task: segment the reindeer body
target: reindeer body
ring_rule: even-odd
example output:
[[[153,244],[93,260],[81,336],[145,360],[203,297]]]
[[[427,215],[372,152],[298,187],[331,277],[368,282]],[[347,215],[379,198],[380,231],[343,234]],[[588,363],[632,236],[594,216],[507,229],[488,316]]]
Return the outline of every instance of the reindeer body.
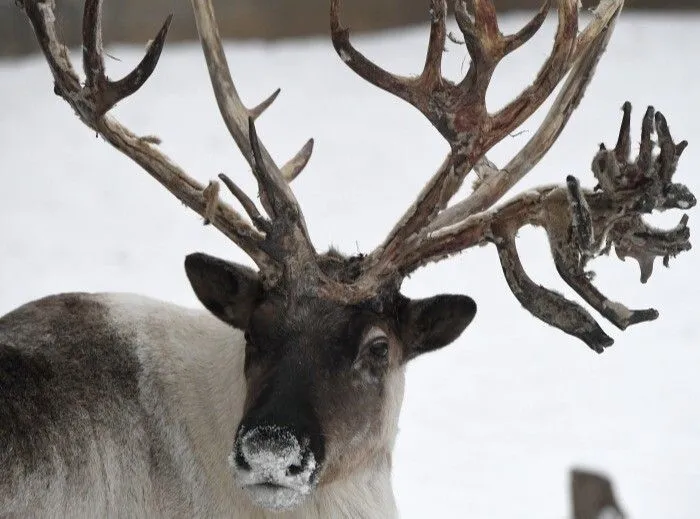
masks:
[[[601,148],[591,164],[600,189],[586,191],[575,176],[567,177],[565,186],[541,186],[495,205],[550,149],[580,102],[614,28],[624,0],[601,0],[589,24],[580,31],[576,0],[544,1],[541,9],[518,33],[503,35],[491,0],[456,1],[453,11],[471,61],[465,77],[457,83],[442,76],[442,56],[447,40],[447,0],[430,1],[431,25],[424,69],[417,77],[399,77],[379,67],[355,49],[340,19],[340,0],[330,0],[331,41],[343,62],[362,78],[417,107],[449,144],[450,152],[381,244],[370,253],[347,257],[333,251],[322,255],[313,244],[300,204],[288,184],[306,167],[314,147],[311,139],[288,162],[277,164],[258,137],[255,122],[280,92],[249,109],[238,96],[216,24],[212,0],[192,0],[193,12],[220,114],[257,181],[261,209],[229,176],[218,176],[246,214],[223,201],[218,183],[200,184],[160,151],[157,137],[140,137],[107,114],[114,105],[137,91],[155,70],[172,17],[167,19],[138,65],[120,81],[110,81],[105,73],[100,0],[85,0],[83,24],[83,79],[75,71],[56,27],[55,0],[20,0],[54,78],[54,89],[91,130],[131,159],[252,258],[257,271],[200,253],[187,256],[184,269],[207,314],[131,296],[73,294],[50,297],[25,306],[0,319],[0,514],[24,517],[175,517],[390,518],[396,515],[390,480],[391,455],[403,393],[405,363],[416,357],[451,344],[473,320],[477,304],[467,296],[448,294],[413,300],[400,293],[402,280],[417,269],[477,245],[494,243],[509,288],[530,314],[583,341],[599,354],[614,342],[584,307],[532,281],[523,267],[516,244],[516,233],[525,225],[544,227],[558,273],[588,304],[620,329],[659,317],[655,309],[634,310],[609,299],[594,286],[586,262],[614,248],[618,256],[637,259],[645,282],[657,256],[667,260],[690,247],[686,215],[673,230],[652,229],[642,217],[653,210],[688,209],[698,202],[686,186],[671,181],[686,143],[673,140],[664,115],[649,106],[643,120],[639,156],[631,159],[631,104],[626,102],[616,148]],[[556,6],[558,23],[553,46],[534,83],[495,113],[488,112],[485,95],[498,63],[537,33],[552,5]],[[561,88],[539,128],[502,170],[485,155],[533,115],[561,83]],[[460,201],[454,199],[472,170],[479,174],[472,193]]]
[[[243,372],[244,352],[242,334],[206,312],[187,309],[133,295],[63,294],[28,303],[0,319],[0,465],[4,474],[0,481],[0,512],[11,517],[117,517],[346,518],[388,518],[396,515],[390,479],[390,456],[394,437],[386,437],[386,457],[372,460],[327,484],[322,483],[297,509],[284,513],[267,512],[253,506],[235,482],[228,459],[243,410],[246,390]],[[398,372],[394,389],[400,401],[403,390],[403,372]],[[397,416],[400,404],[390,406]],[[395,423],[398,416],[386,417]]]

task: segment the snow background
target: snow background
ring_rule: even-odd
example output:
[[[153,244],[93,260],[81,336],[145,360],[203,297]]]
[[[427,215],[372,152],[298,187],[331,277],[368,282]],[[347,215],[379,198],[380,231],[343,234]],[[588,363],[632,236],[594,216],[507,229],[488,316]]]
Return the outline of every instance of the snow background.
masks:
[[[494,249],[487,246],[422,270],[405,283],[404,293],[414,297],[450,292],[470,294],[480,304],[476,321],[456,344],[411,364],[395,459],[395,488],[403,518],[439,517],[560,519],[568,516],[568,469],[576,465],[610,472],[624,507],[634,519],[689,519],[698,517],[700,498],[700,380],[700,335],[696,319],[700,277],[695,249],[674,260],[669,271],[660,266],[646,286],[639,283],[637,264],[610,258],[596,261],[597,283],[609,296],[638,308],[657,307],[662,318],[622,333],[604,324],[618,342],[600,357],[576,340],[532,318],[508,291]],[[130,162],[88,131],[53,92],[49,71],[42,58],[0,61],[0,314],[41,295],[64,291],[130,291],[198,307],[181,265],[187,252],[201,251],[249,264],[244,255]],[[282,85],[282,96],[258,122],[261,138],[282,163],[311,135],[317,140],[310,166],[293,185],[318,248],[333,244],[348,252],[369,251],[379,242],[445,156],[448,147],[418,111],[356,78],[338,59],[326,38],[274,43],[227,44],[228,57],[241,95],[252,106]],[[636,129],[647,104],[653,103],[667,115],[674,136],[691,140],[676,178],[699,194],[700,112],[697,95],[700,72],[693,58],[700,49],[700,16],[625,13],[582,105],[555,147],[519,188],[563,180],[566,174],[577,174],[584,185],[593,186],[589,165],[600,141],[615,144],[623,100],[632,101]],[[253,180],[219,117],[198,45],[167,44],[155,75],[137,95],[115,108],[114,115],[138,133],[160,135],[164,151],[203,183],[223,170],[253,193]],[[405,75],[422,70],[428,24],[421,27],[356,38],[357,46],[380,64]],[[548,53],[555,25],[551,17],[540,34],[498,69],[487,101],[494,111],[529,83]],[[530,275],[540,283],[572,295],[556,275],[542,232],[527,229],[521,233],[520,248]],[[505,140],[489,157],[501,166],[526,141],[545,111],[522,127],[525,133]],[[115,46],[107,50],[121,61],[107,60],[111,75],[117,78],[140,59],[142,48]],[[457,78],[466,68],[464,49],[449,43],[444,68],[448,77]],[[513,30],[525,21],[524,15],[503,16],[504,30]],[[680,212],[653,221],[675,226]]]

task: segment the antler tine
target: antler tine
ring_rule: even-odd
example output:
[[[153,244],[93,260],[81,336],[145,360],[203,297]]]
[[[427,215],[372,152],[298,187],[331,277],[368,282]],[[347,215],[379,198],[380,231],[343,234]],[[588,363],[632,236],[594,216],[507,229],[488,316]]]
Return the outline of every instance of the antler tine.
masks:
[[[455,18],[464,37],[465,44],[471,58],[470,68],[460,85],[474,91],[474,101],[481,104],[485,111],[485,96],[488,85],[495,68],[504,57],[518,48],[530,39],[541,27],[547,15],[552,0],[545,0],[537,14],[516,34],[505,36],[500,31],[494,6],[490,0],[456,0],[455,5]]]
[[[536,14],[521,30],[514,34],[505,37],[505,45],[504,54],[510,54],[516,50],[532,38],[539,30],[543,24],[550,9],[551,8],[552,0],[545,0],[540,9]]]
[[[107,79],[105,72],[102,37],[102,0],[86,0],[84,7],[83,22],[83,66],[86,77],[85,92],[93,92],[96,115],[101,116],[123,99],[131,95],[143,86],[153,72],[159,60],[172,19],[172,14],[167,17],[163,25],[156,36],[150,44],[144,57],[138,65],[128,74],[120,80],[113,82]]]
[[[280,91],[276,90],[272,95],[253,109],[248,109],[241,100],[232,78],[221,40],[211,0],[192,0],[192,6],[201,43],[207,64],[212,85],[220,112],[227,127],[234,140],[249,164],[253,167],[253,157],[250,137],[248,133],[248,118],[256,119],[263,111],[269,107],[276,98]],[[289,174],[290,179],[298,175],[306,164],[312,150],[307,143],[300,152],[289,162],[293,164],[285,169],[295,171],[294,175]],[[266,149],[261,144],[261,156],[267,170],[283,178],[283,174]],[[288,188],[287,196],[290,200],[295,198]],[[306,156],[306,160],[299,160],[299,155]]]
[[[622,108],[623,112],[623,120],[621,124],[618,140],[615,147],[615,155],[618,162],[625,161],[628,159],[631,153],[631,117],[632,107],[631,103],[628,101],[624,103]]]
[[[281,170],[283,176],[287,182],[292,182],[303,170],[309,161],[313,151],[314,143],[314,139],[310,138],[305,144],[298,153],[283,166]]]
[[[355,48],[350,42],[348,29],[342,26],[340,19],[341,0],[331,0],[330,11],[330,20],[331,38],[335,49],[341,60],[363,79],[380,88],[410,102],[413,96],[412,79],[398,76],[390,73],[373,63]]]
[[[83,31],[83,66],[86,77],[85,86],[89,88],[96,87],[104,87],[102,83],[106,79],[103,55],[102,28],[102,0],[86,0],[84,5],[82,33]]]
[[[263,147],[259,140],[252,116],[248,118],[248,132],[252,154],[251,164],[253,173],[259,185],[261,201],[269,216],[276,218],[282,217],[292,212],[297,213],[290,217],[296,219],[302,217],[300,209],[280,171],[276,168],[270,168],[263,155]]]
[[[470,70],[466,77],[470,77],[474,73],[480,68],[486,68],[494,66],[501,56],[503,51],[498,45],[502,36],[498,27],[495,8],[489,0],[457,0],[454,5],[456,21],[464,37],[466,46],[471,59]],[[487,84],[490,78],[485,78]]]
[[[471,103],[477,105],[475,112],[490,120],[488,125],[490,130],[484,134],[484,147],[489,148],[532,115],[549,96],[567,72],[571,64],[570,58],[575,47],[578,24],[578,9],[576,0],[557,0],[559,22],[553,49],[540,70],[534,82],[514,100],[494,115],[486,116],[486,91],[496,67],[504,57],[518,48],[532,37],[543,24],[552,0],[546,0],[537,14],[516,34],[504,36],[499,29],[495,9],[491,0],[457,0],[455,4],[455,17],[465,39],[465,43],[472,59],[469,70],[459,86],[467,90]],[[487,126],[477,118],[476,125]]]
[[[652,137],[654,130],[654,115],[655,111],[653,106],[649,106],[643,119],[641,134],[640,151],[637,163],[641,170],[647,172],[650,167],[652,158],[653,142]]]
[[[281,92],[281,88],[277,88],[269,97],[250,110],[248,110],[249,117],[251,117],[255,120],[268,108],[272,105],[272,104],[277,98]]]
[[[446,41],[446,23],[447,7],[446,0],[431,0],[430,14],[431,22],[429,41],[424,68],[420,79],[426,89],[431,90],[437,86],[442,80],[442,75],[441,71],[442,59]]]
[[[258,230],[266,234],[270,233],[272,228],[270,222],[260,213],[255,204],[237,184],[226,175],[222,173],[217,176],[224,184],[239,202],[246,212]]]

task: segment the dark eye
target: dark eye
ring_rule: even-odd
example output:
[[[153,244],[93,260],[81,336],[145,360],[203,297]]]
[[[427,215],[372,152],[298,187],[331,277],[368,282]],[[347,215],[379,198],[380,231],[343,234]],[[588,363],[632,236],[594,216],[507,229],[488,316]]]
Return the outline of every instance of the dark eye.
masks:
[[[251,334],[247,331],[245,331],[244,335],[246,351],[250,353],[256,353],[258,350],[257,346],[256,346],[251,337]]]
[[[375,339],[370,343],[369,347],[370,351],[375,357],[380,358],[386,358],[389,350],[389,346],[387,338],[384,337]]]

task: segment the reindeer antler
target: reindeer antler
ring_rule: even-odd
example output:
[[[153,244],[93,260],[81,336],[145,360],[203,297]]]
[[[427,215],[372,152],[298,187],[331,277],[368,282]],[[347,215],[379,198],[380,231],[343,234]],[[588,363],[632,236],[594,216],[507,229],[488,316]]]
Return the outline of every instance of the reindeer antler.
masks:
[[[319,256],[311,243],[303,214],[287,182],[297,176],[309,160],[314,142],[310,140],[285,167],[278,167],[258,138],[253,121],[274,101],[280,90],[251,110],[240,101],[225,57],[210,0],[191,0],[218,107],[230,132],[257,179],[263,211],[228,176],[219,176],[242,206],[250,221],[218,199],[219,184],[200,185],[158,150],[154,138],[139,138],[106,114],[116,103],[140,89],[156,67],[171,18],[167,19],[139,65],[122,80],[112,82],[106,78],[101,39],[101,0],[86,0],[83,31],[85,82],[83,86],[54,30],[54,0],[25,0],[17,2],[25,9],[55,78],[55,91],[72,106],[82,121],[146,170],[172,193],[241,247],[258,264],[265,285],[292,292],[301,291],[354,304],[375,298],[386,289],[396,291],[404,277],[418,268],[480,244],[495,243],[508,285],[521,303],[536,317],[581,339],[598,352],[613,342],[583,307],[530,280],[519,259],[515,237],[518,230],[528,224],[545,228],[558,274],[591,306],[619,328],[657,318],[657,310],[631,310],[607,298],[593,286],[586,263],[614,247],[620,258],[632,257],[639,261],[643,283],[651,274],[655,257],[669,258],[690,247],[686,215],[672,231],[653,229],[641,217],[651,211],[692,207],[697,202],[686,186],[671,182],[686,142],[675,144],[664,117],[650,107],[644,118],[639,156],[631,162],[631,105],[626,103],[617,145],[612,151],[602,147],[592,162],[598,185],[595,190],[582,189],[577,178],[567,176],[566,185],[541,187],[519,195],[497,207],[493,207],[516,182],[529,172],[552,146],[580,102],[614,28],[624,0],[601,0],[588,27],[578,33],[578,0],[546,0],[533,19],[514,35],[502,35],[491,0],[455,0],[455,15],[472,63],[462,81],[453,82],[441,76],[441,60],[446,37],[446,0],[430,0],[431,28],[425,64],[419,77],[398,77],[380,68],[356,50],[339,20],[340,0],[331,0],[331,28],[333,44],[343,61],[362,78],[410,103],[422,112],[451,146],[449,155],[381,245],[369,255],[341,260],[333,256]],[[552,50],[532,84],[497,113],[487,112],[485,93],[498,63],[536,34],[552,5],[556,5],[559,21]],[[488,160],[486,153],[536,111],[566,77],[563,85],[540,128],[502,170]],[[472,195],[452,206],[448,205],[472,169],[479,177]],[[656,131],[658,144],[651,139]]]
[[[496,208],[489,209],[544,156],[560,134],[579,103],[611,35],[623,0],[602,0],[588,26],[577,35],[577,9],[575,0],[556,0],[559,22],[553,49],[533,84],[498,113],[488,114],[485,104],[486,88],[499,61],[530,38],[542,24],[551,2],[546,1],[533,19],[518,33],[505,37],[499,30],[492,3],[485,0],[455,1],[455,13],[472,63],[462,82],[454,83],[440,76],[440,60],[445,38],[446,1],[431,0],[431,31],[425,67],[418,78],[397,77],[377,67],[351,46],[348,33],[338,22],[339,0],[331,1],[331,24],[334,44],[342,60],[361,77],[412,104],[423,113],[450,144],[450,154],[382,244],[365,259],[365,272],[355,285],[365,288],[393,276],[403,277],[429,262],[437,261],[478,244],[495,243],[506,279],[517,300],[536,317],[578,338],[599,352],[614,342],[583,307],[530,280],[522,266],[515,243],[516,231],[527,224],[545,227],[558,273],[586,302],[619,328],[657,318],[657,310],[628,310],[624,305],[609,300],[594,287],[585,264],[614,245],[619,257],[632,256],[640,261],[643,282],[650,275],[654,257],[668,258],[690,247],[686,216],[672,232],[653,229],[643,222],[642,214],[673,207],[690,208],[696,200],[685,186],[669,182],[686,143],[674,144],[663,116],[650,108],[644,120],[640,156],[634,163],[627,162],[630,151],[630,104],[625,104],[622,130],[615,151],[600,150],[594,161],[594,171],[601,189],[596,192],[582,190],[577,179],[568,176],[566,186],[548,186],[529,191]],[[484,156],[489,149],[534,112],[568,72],[568,77],[544,121],[525,147],[501,171]],[[451,207],[447,206],[472,168],[480,177],[471,196]],[[660,156],[652,161],[654,117],[659,138]]]
[[[53,74],[55,82],[55,92],[70,104],[84,123],[137,163],[186,205],[202,216],[240,247],[256,262],[267,285],[276,285],[290,262],[312,268],[316,254],[310,242],[302,214],[287,182],[295,178],[307,164],[313,148],[313,140],[309,140],[287,164],[279,169],[255,134],[253,121],[269,107],[279,94],[279,89],[255,108],[249,109],[243,105],[232,81],[216,25],[211,0],[192,0],[193,7],[213,86],[222,116],[240,150],[253,169],[259,184],[262,201],[271,218],[266,224],[251,214],[254,204],[234,187],[233,192],[251,217],[253,227],[236,211],[218,199],[218,189],[212,184],[206,187],[187,175],[183,170],[157,149],[157,139],[138,137],[106,113],[117,103],[136,92],[148,79],[157,65],[171,21],[171,14],[150,44],[144,58],[134,70],[121,80],[111,81],[106,77],[102,45],[101,0],[85,0],[83,21],[83,61],[85,80],[83,85],[70,60],[68,51],[58,37],[55,25],[55,0],[22,0],[17,3],[26,13]],[[226,185],[232,188],[235,184],[227,177]]]

